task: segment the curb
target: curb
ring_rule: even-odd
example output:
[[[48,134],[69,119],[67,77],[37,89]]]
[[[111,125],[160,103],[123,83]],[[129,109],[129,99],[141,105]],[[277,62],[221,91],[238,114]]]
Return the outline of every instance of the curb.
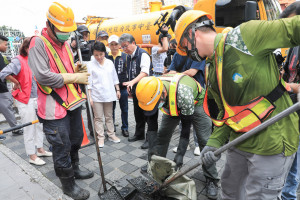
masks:
[[[0,151],[7,157],[12,161],[15,163],[38,184],[53,197],[53,200],[72,200],[71,198],[63,194],[62,190],[49,180],[39,171],[30,164],[24,160],[11,150],[4,145],[2,143],[0,146]]]

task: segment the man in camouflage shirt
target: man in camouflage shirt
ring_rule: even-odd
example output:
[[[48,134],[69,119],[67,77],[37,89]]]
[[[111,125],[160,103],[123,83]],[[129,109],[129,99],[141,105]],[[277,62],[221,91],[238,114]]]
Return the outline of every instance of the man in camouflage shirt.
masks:
[[[154,154],[162,157],[166,157],[170,141],[175,129],[181,120],[182,127],[179,144],[174,161],[179,169],[182,166],[185,153],[189,142],[190,130],[192,124],[196,132],[200,148],[204,148],[211,133],[211,121],[205,114],[202,106],[204,97],[205,91],[195,79],[183,74],[168,74],[158,78],[150,77],[143,78],[137,86],[137,98],[139,102],[139,106],[143,109],[143,105],[148,105],[147,99],[153,93],[147,89],[150,88],[155,88],[160,87],[154,84],[158,82],[158,80],[162,81],[163,87],[162,92],[157,93],[160,99],[156,104],[153,110],[146,112],[146,114],[150,115],[157,112],[159,107],[163,113],[161,124],[157,133],[156,141],[153,145],[149,145],[149,159]],[[202,168],[207,181],[206,185],[207,196],[212,199],[217,199],[218,191],[217,185],[218,179],[218,175],[215,164],[208,167],[203,165]],[[174,109],[170,108],[171,104],[175,104]],[[153,137],[151,137],[151,142],[153,142]],[[169,91],[173,89],[173,93]],[[154,100],[150,100],[151,104]]]

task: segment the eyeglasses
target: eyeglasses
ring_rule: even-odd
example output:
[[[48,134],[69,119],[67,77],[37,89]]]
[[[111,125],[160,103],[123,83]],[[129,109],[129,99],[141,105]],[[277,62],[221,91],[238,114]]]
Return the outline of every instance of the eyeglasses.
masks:
[[[121,46],[122,49],[127,49],[130,44],[125,45]]]

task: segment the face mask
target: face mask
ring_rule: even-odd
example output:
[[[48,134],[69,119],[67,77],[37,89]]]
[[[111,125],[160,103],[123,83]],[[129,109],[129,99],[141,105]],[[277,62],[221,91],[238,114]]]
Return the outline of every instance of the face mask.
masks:
[[[70,32],[66,33],[58,32],[56,32],[56,36],[59,42],[64,43],[66,41],[67,41],[70,36]]]

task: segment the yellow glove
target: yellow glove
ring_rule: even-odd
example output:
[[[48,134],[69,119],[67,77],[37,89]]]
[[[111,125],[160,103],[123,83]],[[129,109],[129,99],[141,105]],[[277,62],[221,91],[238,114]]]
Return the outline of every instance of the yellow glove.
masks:
[[[87,65],[86,64],[82,64],[80,63],[76,65],[74,69],[75,73],[86,73],[87,71]]]
[[[87,84],[85,85],[89,84],[88,82],[88,77],[91,75],[88,73],[61,73],[62,76],[64,80],[64,84],[78,83],[79,84]]]

